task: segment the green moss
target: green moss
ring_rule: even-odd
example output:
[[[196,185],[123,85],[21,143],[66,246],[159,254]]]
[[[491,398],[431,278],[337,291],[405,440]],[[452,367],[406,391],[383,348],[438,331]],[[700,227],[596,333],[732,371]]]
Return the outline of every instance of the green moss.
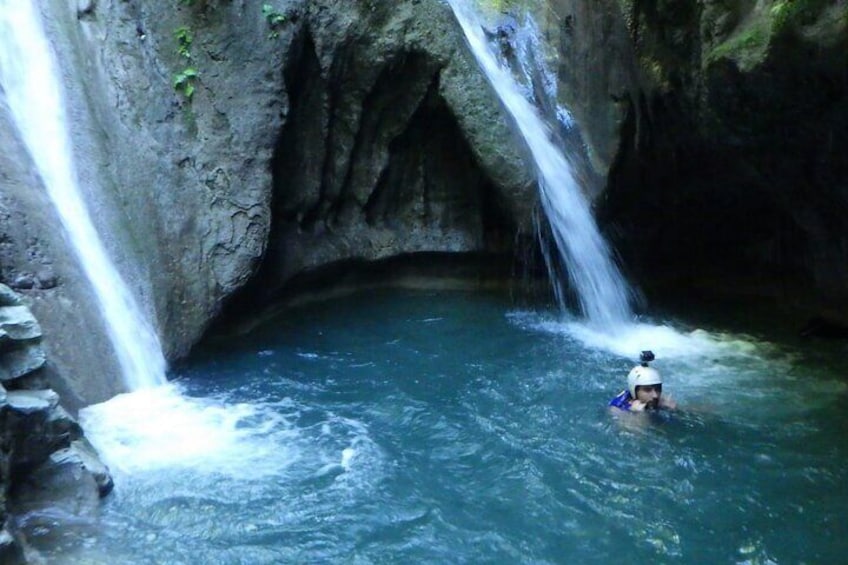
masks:
[[[488,11],[503,12],[507,12],[513,9],[518,5],[520,6],[522,2],[515,0],[479,0],[479,4],[482,9]]]
[[[774,29],[776,33],[788,29],[808,25],[814,22],[826,7],[830,4],[829,0],[779,0],[772,5],[769,11]]]
[[[740,67],[746,69],[754,66],[763,59],[767,51],[772,32],[771,23],[768,19],[756,19],[749,25],[736,32],[727,40],[715,47],[707,56],[707,65],[718,60],[727,58],[735,60]]]
[[[755,8],[724,42],[719,44],[708,53],[705,59],[707,65],[721,59],[732,59],[743,69],[750,69],[764,59],[774,38],[791,33],[797,33],[805,27],[814,25],[823,17],[831,17],[831,12],[836,8],[831,0],[776,0],[771,5]]]

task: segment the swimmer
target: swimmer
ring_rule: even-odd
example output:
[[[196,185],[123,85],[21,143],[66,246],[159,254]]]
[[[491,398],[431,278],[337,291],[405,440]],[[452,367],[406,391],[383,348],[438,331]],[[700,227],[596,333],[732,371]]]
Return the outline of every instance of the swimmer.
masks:
[[[640,363],[631,370],[627,377],[628,389],[621,392],[608,403],[610,407],[629,412],[640,412],[665,409],[670,410],[676,410],[676,404],[670,397],[662,395],[662,379],[660,373],[655,369],[649,366],[649,362],[654,360],[654,354],[650,351],[642,351],[640,358]]]

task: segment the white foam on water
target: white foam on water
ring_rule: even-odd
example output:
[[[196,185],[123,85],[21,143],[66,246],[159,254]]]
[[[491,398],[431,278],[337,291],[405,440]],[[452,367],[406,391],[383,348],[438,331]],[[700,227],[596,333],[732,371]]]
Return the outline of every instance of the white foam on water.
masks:
[[[119,395],[106,402],[83,409],[79,416],[87,436],[111,470],[125,476],[160,477],[164,484],[174,472],[186,472],[207,483],[210,476],[221,476],[235,481],[274,480],[291,483],[332,474],[335,484],[350,492],[360,492],[379,480],[384,456],[371,438],[366,426],[358,421],[311,408],[288,398],[275,402],[240,403],[217,397],[198,398],[189,396],[174,382],[162,386]],[[321,420],[306,425],[302,424],[302,415],[308,412]]]
[[[800,361],[798,352],[746,334],[679,328],[671,323],[647,323],[620,324],[608,331],[603,331],[590,324],[573,319],[563,320],[551,314],[521,311],[509,313],[508,317],[515,324],[528,330],[563,336],[587,349],[608,353],[623,358],[620,378],[608,384],[612,393],[623,388],[628,370],[637,363],[641,350],[652,350],[657,358],[651,365],[660,370],[671,394],[688,407],[747,422],[763,422],[775,418],[792,418],[833,401],[848,388],[847,384],[831,379],[821,379]]]
[[[282,416],[267,406],[242,403],[226,404],[216,399],[187,397],[183,394],[178,385],[170,383],[162,386],[119,395],[103,403],[87,407],[80,412],[80,420],[89,438],[110,468],[129,474],[172,468],[193,468],[201,472],[240,475],[246,474],[253,477],[277,473],[298,459],[297,450],[289,447],[289,439],[297,433]]]
[[[577,322],[564,323],[564,331],[588,347],[608,351],[615,354],[628,357],[637,357],[642,350],[651,350],[660,358],[667,359],[671,358],[680,359],[722,355],[745,356],[756,355],[758,350],[763,344],[755,342],[749,337],[720,333],[712,333],[701,329],[689,330],[679,330],[670,325],[642,323],[622,324],[608,331],[601,331],[596,328]]]
[[[774,346],[746,335],[706,331],[702,329],[684,330],[667,323],[656,323],[639,322],[618,324],[608,329],[602,329],[592,324],[575,319],[562,319],[533,312],[511,312],[508,317],[515,323],[528,329],[555,334],[566,335],[581,343],[587,348],[601,350],[636,361],[641,351],[652,350],[659,359],[692,359],[722,355],[753,358]]]

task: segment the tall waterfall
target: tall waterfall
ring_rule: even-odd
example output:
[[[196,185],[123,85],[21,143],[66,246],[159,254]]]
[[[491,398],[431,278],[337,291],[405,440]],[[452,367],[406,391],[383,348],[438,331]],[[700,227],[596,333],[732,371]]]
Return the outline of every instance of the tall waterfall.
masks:
[[[500,65],[484,35],[482,26],[474,12],[467,5],[467,0],[448,0],[478,62],[506,108],[514,119],[533,157],[537,170],[542,205],[550,225],[564,270],[568,272],[573,287],[577,292],[582,312],[592,323],[607,327],[630,321],[629,289],[612,258],[610,250],[597,228],[588,203],[583,195],[572,168],[562,151],[550,140],[549,130],[533,106],[523,95],[520,88],[507,69]],[[564,303],[556,279],[555,288],[559,302]],[[549,269],[555,278],[554,269]]]
[[[94,289],[127,385],[132,390],[150,387],[165,382],[166,365],[157,336],[143,316],[130,291],[111,262],[97,233],[78,189],[63,104],[62,88],[54,59],[33,0],[0,0],[0,84],[9,104],[14,121],[48,191],[81,264]]]

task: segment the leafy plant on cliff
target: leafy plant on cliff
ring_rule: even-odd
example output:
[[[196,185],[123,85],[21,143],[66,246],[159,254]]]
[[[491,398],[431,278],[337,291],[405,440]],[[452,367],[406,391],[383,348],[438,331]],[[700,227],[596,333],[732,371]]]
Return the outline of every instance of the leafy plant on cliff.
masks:
[[[261,9],[262,14],[271,30],[268,36],[269,39],[276,39],[279,35],[279,29],[286,21],[286,16],[274,10],[274,8],[269,4],[263,4]]]
[[[187,66],[175,75],[173,79],[173,88],[184,96],[187,101],[191,102],[192,97],[195,90],[195,83],[199,75],[198,71],[191,65],[192,59],[191,48],[193,41],[193,34],[190,28],[186,26],[180,26],[174,32],[174,37],[177,42],[177,54],[187,62]]]
[[[173,86],[176,91],[182,93],[187,100],[191,101],[195,89],[194,82],[197,78],[199,74],[193,67],[187,67],[175,75],[173,79]]]

